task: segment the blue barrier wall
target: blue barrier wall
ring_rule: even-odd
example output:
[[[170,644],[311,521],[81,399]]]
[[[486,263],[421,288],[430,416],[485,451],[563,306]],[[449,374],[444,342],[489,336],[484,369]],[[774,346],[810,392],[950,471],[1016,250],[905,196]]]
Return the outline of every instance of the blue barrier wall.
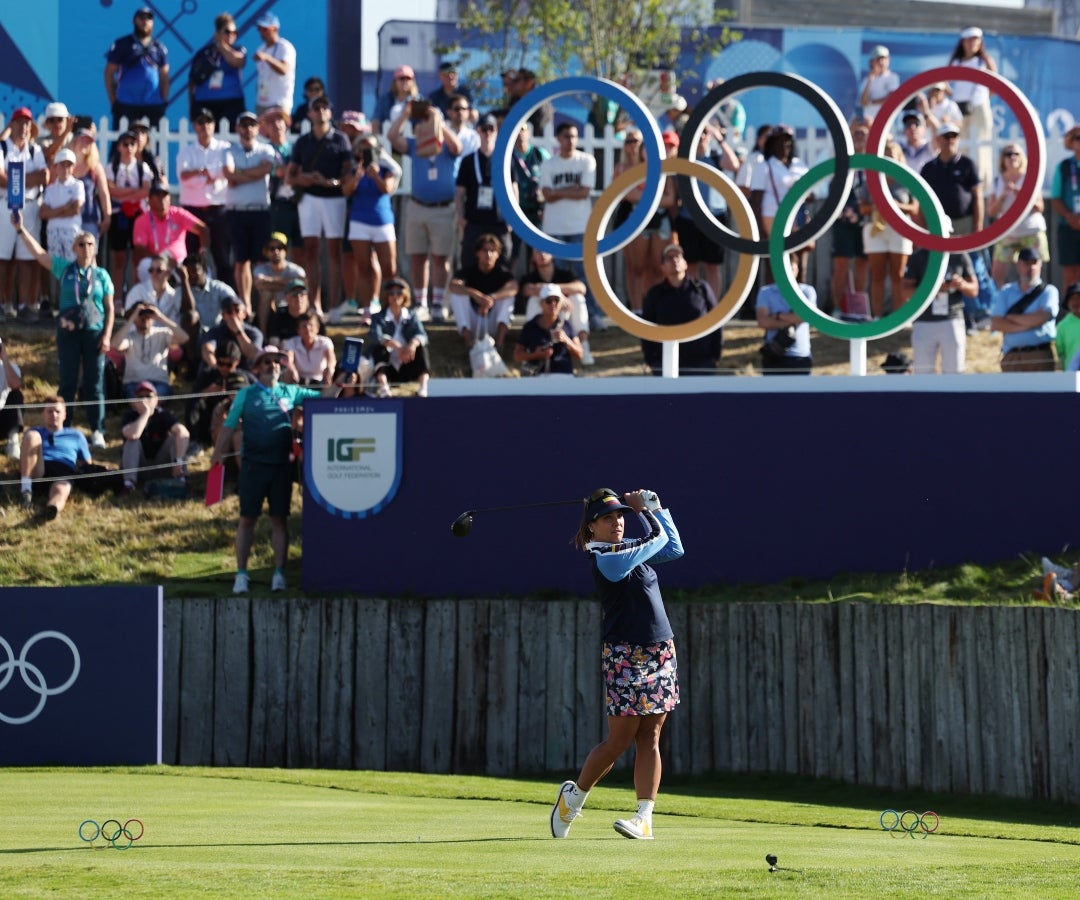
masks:
[[[1024,551],[1051,553],[1076,540],[1076,527],[1060,485],[1070,477],[1066,459],[1080,432],[1075,375],[1046,375],[804,379],[818,391],[782,391],[774,379],[591,379],[577,390],[616,391],[601,395],[511,395],[514,384],[494,389],[502,396],[437,397],[401,403],[403,452],[400,482],[393,500],[378,514],[352,521],[333,516],[305,495],[303,581],[305,590],[361,592],[366,595],[485,596],[554,590],[591,593],[588,565],[570,544],[579,512],[572,506],[477,514],[470,537],[455,539],[448,526],[467,509],[580,497],[597,487],[656,489],[673,512],[688,554],[663,572],[665,588],[776,581],[791,577],[827,578],[842,572],[896,571],[1002,559]],[[322,406],[343,400],[306,404],[308,428]],[[1026,385],[1058,385],[1057,391],[1014,392]],[[928,385],[927,392],[899,389],[899,383]],[[434,392],[456,388],[432,381]]]

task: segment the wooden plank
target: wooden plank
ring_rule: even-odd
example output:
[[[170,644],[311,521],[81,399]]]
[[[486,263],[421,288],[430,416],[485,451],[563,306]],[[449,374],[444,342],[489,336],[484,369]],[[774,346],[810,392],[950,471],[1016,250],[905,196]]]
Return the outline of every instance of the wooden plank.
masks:
[[[251,722],[249,738],[249,764],[253,766],[280,767],[286,764],[285,742],[286,724],[288,649],[288,628],[287,617],[288,605],[276,599],[253,599],[251,608],[252,636],[251,661]]]
[[[388,678],[386,727],[387,733],[387,768],[414,772],[420,766],[420,721],[416,713],[421,707],[424,641],[423,600],[397,598],[390,603],[388,638]]]
[[[356,619],[357,601],[350,599],[326,599],[323,605],[319,691],[319,766],[325,768],[351,768],[353,755],[354,713],[358,705],[355,693],[355,653],[359,638]]]
[[[163,606],[163,650],[162,735],[162,762],[167,765],[174,765],[178,763],[179,748],[178,743],[180,723],[179,719],[181,682],[179,661],[181,661],[183,608],[184,600],[166,599]]]
[[[877,607],[876,611],[883,631],[888,663],[883,669],[886,690],[887,716],[888,772],[879,774],[879,783],[887,784],[895,790],[902,790],[906,784],[907,725],[905,703],[905,691],[907,682],[912,673],[908,656],[910,648],[903,644],[903,619],[906,613],[906,607],[885,605]]]
[[[548,721],[544,732],[544,767],[547,771],[567,773],[584,762],[576,758],[575,743],[575,720],[578,713],[576,706],[576,615],[575,604],[564,601],[547,603],[545,661]],[[591,701],[594,706],[603,701],[599,683]],[[594,674],[599,672],[598,654],[594,654]]]
[[[977,657],[977,672],[982,689],[979,720],[971,737],[979,741],[982,755],[982,791],[996,793],[1001,791],[1001,756],[998,745],[999,723],[1002,707],[1001,698],[997,695],[1001,685],[998,680],[997,661],[994,657],[992,622],[989,608],[983,607],[968,611],[974,619],[976,644],[981,649]]]
[[[781,678],[782,662],[782,638],[779,622],[779,604],[773,603],[758,604],[757,611],[760,623],[760,635],[762,650],[762,680],[760,684],[760,692],[755,702],[751,701],[751,706],[759,710],[762,718],[761,728],[764,751],[764,771],[775,772],[782,771],[784,748],[783,697]]]
[[[1002,708],[998,741],[1001,747],[1002,780],[1001,788],[1003,795],[1016,797],[1029,796],[1031,779],[1029,749],[1030,740],[1023,710],[1027,697],[1027,668],[1019,654],[1026,650],[1023,609],[997,606],[991,608],[991,621],[994,634],[994,654],[998,662],[999,695]]]
[[[1047,639],[1050,758],[1055,762],[1051,772],[1051,799],[1074,803],[1080,801],[1080,776],[1077,772],[1076,760],[1080,751],[1078,740],[1077,716],[1080,687],[1078,679],[1076,646],[1077,642],[1076,614],[1074,610],[1054,609],[1048,610],[1044,631]]]
[[[388,685],[390,676],[388,647],[389,641],[389,602],[381,599],[364,599],[357,602],[357,625],[364,630],[364,644],[372,650],[354,653],[354,695],[358,701],[354,712],[353,767],[362,770],[384,771],[387,764],[387,734],[386,730]]]
[[[730,772],[750,772],[750,750],[747,723],[748,711],[749,631],[749,604],[737,603],[729,605],[728,639],[729,651],[727,655],[729,676],[729,733],[726,739],[730,742]]]
[[[976,618],[970,609],[959,609],[956,615],[956,665],[958,676],[962,682],[962,720],[956,723],[956,728],[963,740],[963,750],[967,766],[966,791],[981,792],[986,774],[983,755],[981,725],[985,691],[990,689],[980,678],[979,657],[987,652],[986,646],[980,645]]]
[[[678,679],[680,688],[680,703],[668,717],[661,732],[666,741],[666,754],[663,759],[664,769],[674,775],[683,775],[691,772],[691,731],[694,725],[690,705],[694,692],[693,680],[688,676],[693,658],[693,648],[690,636],[688,604],[679,603],[667,605],[668,616],[674,635]]]
[[[886,662],[878,655],[871,618],[872,606],[861,603],[854,606],[853,613],[854,657],[854,676],[855,692],[854,701],[856,734],[856,783],[869,785],[875,783],[874,749],[877,736],[874,731],[874,698],[875,684],[881,677],[880,667],[886,666]]]
[[[214,663],[214,603],[206,599],[188,599],[183,604],[181,632],[183,636],[180,660],[180,706],[179,710],[178,761],[180,765],[212,765],[213,731]]]
[[[219,766],[244,766],[249,764],[250,694],[251,600],[246,597],[226,597],[218,600],[215,605],[213,714],[214,720],[213,764]]]
[[[774,690],[780,698],[778,718],[782,733],[782,761],[780,771],[791,774],[798,773],[799,736],[798,727],[799,691],[798,672],[800,649],[798,638],[797,603],[778,603],[778,630],[780,637],[780,666],[778,674],[779,681]]]
[[[849,602],[837,604],[837,649],[838,671],[839,713],[838,725],[841,738],[839,757],[839,778],[845,782],[854,783],[856,778],[855,706],[853,624],[853,604]]]
[[[518,675],[518,654],[521,626],[520,607],[518,601],[502,600],[492,602],[489,617],[490,651],[488,656],[485,749],[485,773],[491,775],[510,775],[515,771],[517,757]]]
[[[746,673],[747,677],[746,716],[742,725],[746,731],[747,753],[747,765],[750,772],[761,772],[767,770],[764,723],[762,714],[761,694],[764,684],[764,658],[766,650],[763,632],[763,619],[761,606],[757,604],[746,604]]]
[[[319,706],[317,690],[312,688],[319,683],[322,624],[322,600],[299,599],[288,602],[288,646],[286,744],[286,764],[290,767],[314,767],[318,765]]]
[[[730,724],[731,710],[731,666],[730,604],[712,605],[710,613],[710,644],[713,649],[709,667],[713,688],[710,723],[711,727],[711,742],[713,750],[713,761],[709,767],[710,771],[728,772],[732,770],[732,729]]]
[[[814,654],[818,661],[814,671],[813,706],[816,712],[814,724],[814,771],[817,777],[840,778],[842,773],[840,761],[841,748],[840,721],[840,695],[838,665],[836,604],[812,605]]]
[[[794,632],[797,644],[796,678],[797,690],[797,703],[795,723],[796,731],[796,753],[798,773],[813,777],[817,763],[815,745],[815,721],[817,714],[814,706],[815,698],[814,689],[816,673],[820,660],[815,642],[814,625],[815,607],[805,604],[796,604],[796,626]]]
[[[454,738],[453,771],[468,774],[481,774],[485,771],[484,761],[487,691],[486,669],[489,646],[488,620],[490,603],[486,600],[461,601],[458,611],[457,647],[459,700]]]
[[[602,632],[602,605],[596,600],[585,600],[574,603],[575,623],[574,655],[570,661],[574,676],[574,755],[575,767],[580,766],[592,748],[606,736],[607,729],[603,682],[601,672]],[[632,754],[625,754],[615,767],[627,769],[632,765]]]
[[[713,698],[720,686],[716,685],[718,657],[714,654],[713,644],[715,603],[696,603],[688,606],[685,637],[679,639],[680,667],[680,681],[684,686],[688,681],[692,690],[683,698],[684,716],[691,722],[688,730],[689,756],[689,771],[694,774],[703,774],[714,770],[713,745],[714,726],[711,720],[715,714]],[[689,658],[681,654],[683,646],[690,646]]]
[[[449,600],[437,600],[426,603],[424,623],[424,659],[421,728],[420,770],[425,772],[446,773],[451,771],[452,763],[457,667],[456,660],[457,602]]]
[[[932,655],[928,650],[930,639],[930,607],[925,604],[902,607],[900,642],[894,657],[901,660],[904,718],[903,723],[904,755],[903,781],[909,789],[924,785],[924,759],[927,755],[930,736],[928,711],[930,671],[926,661]]]
[[[1027,698],[1028,730],[1030,739],[1031,797],[1040,800],[1049,799],[1049,771],[1052,761],[1049,753],[1048,738],[1047,657],[1043,624],[1046,617],[1043,608],[1028,607],[1024,609],[1025,619],[1025,654],[1028,670],[1028,694]]]

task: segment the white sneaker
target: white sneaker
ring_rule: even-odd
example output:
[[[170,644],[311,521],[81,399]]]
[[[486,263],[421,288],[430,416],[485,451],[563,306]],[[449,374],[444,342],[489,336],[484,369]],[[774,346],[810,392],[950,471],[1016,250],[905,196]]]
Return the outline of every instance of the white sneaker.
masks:
[[[377,391],[377,398],[389,398],[393,396],[391,389],[388,385],[384,384],[380,384]]]
[[[345,309],[344,305],[340,305],[330,310],[327,317],[328,324],[339,325],[344,321]]]
[[[13,432],[8,438],[6,451],[8,458],[14,461],[19,461],[21,457],[21,443],[17,432]]]
[[[582,360],[581,361],[583,366],[592,366],[596,364],[590,348],[588,339],[582,339],[581,344],[583,352]]]
[[[630,839],[637,839],[652,840],[651,822],[639,815],[636,815],[628,820],[616,820],[613,824],[614,829],[623,836]]]
[[[1052,573],[1056,575],[1059,579],[1067,579],[1071,581],[1073,573],[1072,569],[1055,564],[1047,557],[1041,559],[1042,574],[1045,575]]]
[[[250,582],[248,574],[238,572],[234,579],[233,592],[235,594],[245,594],[249,592],[250,586]]]
[[[96,449],[106,449],[106,441],[103,432],[100,430],[95,430],[91,436],[91,446]]]
[[[425,306],[421,306],[416,311],[416,315],[419,321],[423,323],[428,323],[431,319],[431,315],[429,309]]]
[[[271,585],[271,592],[277,592],[287,590],[287,584],[284,574],[279,572],[275,572],[272,578]]]
[[[577,791],[576,782],[568,780],[561,785],[557,799],[552,810],[550,819],[552,836],[556,838],[565,838],[568,834],[573,821],[581,815],[580,808],[575,808],[569,801]]]

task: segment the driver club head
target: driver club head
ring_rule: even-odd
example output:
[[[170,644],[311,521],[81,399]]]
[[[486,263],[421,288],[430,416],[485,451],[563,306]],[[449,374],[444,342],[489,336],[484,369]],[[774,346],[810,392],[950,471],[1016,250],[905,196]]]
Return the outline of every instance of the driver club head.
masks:
[[[473,511],[466,511],[457,517],[451,525],[451,531],[454,536],[458,538],[464,538],[470,533],[473,523]]]
[[[775,872],[777,869],[777,855],[770,853],[765,856],[766,861],[770,868],[769,869],[770,872]]]

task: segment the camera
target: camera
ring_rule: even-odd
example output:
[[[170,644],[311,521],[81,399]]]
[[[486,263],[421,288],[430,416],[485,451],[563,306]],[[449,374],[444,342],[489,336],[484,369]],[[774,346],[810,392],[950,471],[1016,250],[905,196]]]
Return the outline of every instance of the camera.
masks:
[[[361,148],[360,157],[361,166],[366,169],[375,162],[375,149],[369,146],[365,146]]]
[[[420,122],[427,119],[431,106],[430,101],[423,99],[420,99],[410,102],[410,119],[415,122]]]

